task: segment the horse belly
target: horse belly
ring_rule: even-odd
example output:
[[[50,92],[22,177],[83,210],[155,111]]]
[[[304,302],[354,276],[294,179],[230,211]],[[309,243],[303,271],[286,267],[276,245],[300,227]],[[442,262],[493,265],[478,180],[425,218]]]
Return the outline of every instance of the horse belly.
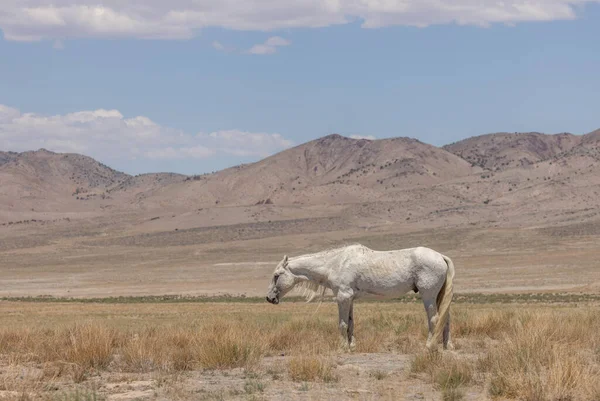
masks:
[[[405,280],[380,279],[376,280],[366,280],[362,283],[357,284],[357,290],[360,292],[365,292],[369,294],[377,295],[381,296],[394,297],[405,294],[411,291],[415,288],[412,280]]]

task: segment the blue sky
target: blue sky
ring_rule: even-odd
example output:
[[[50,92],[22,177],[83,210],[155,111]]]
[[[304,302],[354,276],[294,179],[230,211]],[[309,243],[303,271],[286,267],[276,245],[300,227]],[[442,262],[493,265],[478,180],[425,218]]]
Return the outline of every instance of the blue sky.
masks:
[[[332,7],[318,10],[310,0],[292,0],[280,2],[253,0],[255,8],[241,12],[209,6],[210,0],[202,2],[212,13],[190,9],[192,1],[176,0],[172,10],[161,4],[154,10],[139,11],[140,1],[105,2],[101,12],[83,0],[79,6],[46,7],[44,1],[29,0],[12,4],[12,12],[0,11],[0,142],[0,149],[21,151],[43,147],[51,150],[84,153],[125,172],[175,171],[188,174],[201,173],[259,159],[293,145],[333,133],[374,137],[410,136],[438,146],[475,135],[503,131],[571,132],[582,135],[600,127],[600,2],[546,0],[528,8],[526,2],[509,2],[511,12],[496,9],[498,2],[455,1],[440,9],[445,2],[418,2],[408,11],[400,6],[379,10],[380,2],[361,1],[371,8],[343,8],[345,0],[332,1]]]

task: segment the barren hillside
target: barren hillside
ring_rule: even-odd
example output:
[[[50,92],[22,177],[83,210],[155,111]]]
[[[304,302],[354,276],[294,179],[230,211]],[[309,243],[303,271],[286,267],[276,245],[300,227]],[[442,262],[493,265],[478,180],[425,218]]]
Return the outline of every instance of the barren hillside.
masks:
[[[102,197],[106,189],[125,179],[126,175],[116,171],[86,156],[75,154],[58,154],[42,149],[42,150],[19,153],[4,153],[0,158],[0,182],[2,186],[0,192],[0,202],[5,220],[13,213],[32,211],[43,212],[59,211],[64,212],[80,212],[89,209],[82,204],[82,200]]]
[[[186,176],[170,173],[133,176],[117,171],[87,156],[76,154],[60,154],[41,149],[22,153],[0,152],[0,211],[0,218],[10,221],[18,220],[32,214],[44,213],[50,216],[56,213],[69,215],[75,217],[79,214],[87,215],[101,213],[107,207],[126,207],[133,202],[138,195],[150,192],[154,189],[178,181],[183,181]]]
[[[351,139],[338,135],[331,135],[287,150],[255,163],[232,168],[164,188],[164,198],[171,197],[173,203],[188,199],[196,206],[226,205],[230,206],[251,205],[265,202],[280,205],[311,205],[365,202],[384,199],[397,189],[432,185],[479,171],[460,158],[446,151],[410,138],[398,138],[372,141]]]
[[[539,133],[496,133],[469,138],[443,147],[446,150],[464,159],[473,164],[489,170],[496,171],[519,167],[526,167],[538,162],[549,159],[573,148],[581,143],[582,137],[566,133],[551,135],[547,135]]]
[[[600,205],[600,130],[583,136],[567,134],[547,135],[536,133],[514,134],[493,134],[472,138],[439,148],[408,138],[378,140],[352,139],[337,135],[330,135],[292,148],[255,163],[237,166],[211,174],[189,176],[168,173],[133,176],[118,172],[86,156],[48,152],[0,153],[0,186],[1,223],[22,219],[62,217],[107,217],[128,214],[139,230],[154,231],[308,218],[336,218],[351,226],[377,226],[393,224],[452,226],[471,224],[538,225],[595,219]]]

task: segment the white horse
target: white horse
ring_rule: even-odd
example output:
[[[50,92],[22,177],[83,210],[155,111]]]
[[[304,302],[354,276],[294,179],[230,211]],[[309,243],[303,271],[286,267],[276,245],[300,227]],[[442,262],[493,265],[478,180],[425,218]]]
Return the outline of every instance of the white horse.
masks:
[[[273,304],[278,304],[281,298],[296,286],[304,288],[309,302],[319,293],[322,297],[327,289],[331,289],[338,304],[339,316],[339,327],[343,343],[353,349],[355,344],[353,332],[354,328],[353,300],[364,294],[371,294],[389,297],[399,296],[412,290],[420,293],[428,316],[429,333],[426,345],[431,350],[443,335],[443,349],[452,348],[449,329],[450,317],[449,309],[453,294],[454,265],[451,259],[431,249],[423,247],[388,251],[375,251],[361,245],[351,245],[341,248],[289,258],[285,256],[277,266],[268,289],[266,300]]]

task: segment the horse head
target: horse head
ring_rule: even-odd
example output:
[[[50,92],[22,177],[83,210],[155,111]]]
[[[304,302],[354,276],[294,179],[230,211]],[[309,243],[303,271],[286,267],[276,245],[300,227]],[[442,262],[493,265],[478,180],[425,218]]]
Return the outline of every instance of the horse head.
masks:
[[[288,265],[288,258],[287,254],[276,267],[268,289],[266,299],[269,303],[278,304],[281,298],[293,288],[296,283],[296,278],[290,271]]]

